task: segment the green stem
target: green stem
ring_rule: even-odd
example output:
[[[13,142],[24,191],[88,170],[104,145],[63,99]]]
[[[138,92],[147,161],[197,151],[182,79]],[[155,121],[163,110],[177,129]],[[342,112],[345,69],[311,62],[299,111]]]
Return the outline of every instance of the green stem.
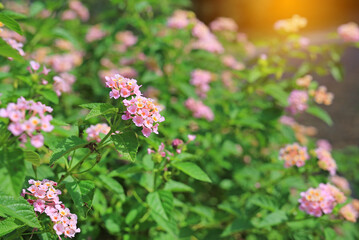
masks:
[[[76,169],[81,166],[86,159],[93,153],[91,151],[83,157],[79,162],[64,175],[62,176],[58,182],[59,185],[67,176],[68,176]]]

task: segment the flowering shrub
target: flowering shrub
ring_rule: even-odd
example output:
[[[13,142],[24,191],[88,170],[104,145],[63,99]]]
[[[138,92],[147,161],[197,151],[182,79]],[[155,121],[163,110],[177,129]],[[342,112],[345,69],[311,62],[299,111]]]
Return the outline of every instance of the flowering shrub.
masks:
[[[91,1],[19,1],[0,3],[0,200],[0,238],[9,239],[310,239],[358,239],[359,233],[356,221],[359,215],[358,185],[359,179],[356,173],[359,153],[357,148],[337,149],[326,140],[316,138],[317,128],[303,125],[303,119],[310,114],[330,126],[334,124],[326,109],[341,96],[334,97],[333,89],[318,82],[322,74],[339,82],[344,80],[340,57],[345,49],[359,47],[359,28],[354,22],[342,25],[329,41],[317,44],[299,32],[311,22],[299,15],[273,23],[273,39],[255,39],[242,33],[234,20],[220,16],[208,25],[199,20],[184,1],[131,0]]]

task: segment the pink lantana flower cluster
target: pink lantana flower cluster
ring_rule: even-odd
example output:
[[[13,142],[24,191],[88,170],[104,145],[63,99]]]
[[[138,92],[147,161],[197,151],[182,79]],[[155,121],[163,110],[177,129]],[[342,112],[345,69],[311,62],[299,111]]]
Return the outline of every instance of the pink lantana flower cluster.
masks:
[[[41,181],[36,181],[32,179],[28,181],[31,186],[25,190],[23,188],[21,196],[25,197],[25,195],[31,196],[32,198],[26,200],[34,207],[34,211],[41,213],[44,213],[49,216],[54,225],[53,228],[56,232],[60,240],[63,233],[67,237],[71,238],[75,236],[75,234],[80,232],[80,228],[77,228],[77,215],[71,213],[69,209],[65,207],[63,203],[59,199],[59,195],[61,195],[61,191],[55,188],[58,184],[56,182],[45,179]]]
[[[193,41],[192,48],[195,49],[200,49],[213,53],[223,53],[224,49],[222,45],[218,40],[215,35],[211,32],[205,24],[198,20],[197,20],[193,29],[192,28],[192,33],[194,37],[198,38],[194,43]]]
[[[298,15],[293,15],[292,18],[280,20],[278,21],[274,24],[274,28],[276,31],[288,33],[292,33],[297,32],[301,29],[305,27],[307,24],[307,19]]]
[[[212,75],[211,72],[199,69],[197,69],[192,72],[191,77],[190,83],[196,87],[196,92],[201,98],[205,98],[207,93],[210,89],[209,83],[210,83],[212,79]]]
[[[195,99],[191,98],[190,98],[186,100],[185,105],[189,110],[193,112],[193,116],[196,118],[204,118],[208,121],[212,121],[214,119],[214,115],[212,111],[208,106],[204,105],[202,101],[196,101]]]
[[[54,82],[53,86],[54,90],[58,96],[61,96],[63,92],[64,93],[70,93],[72,90],[72,86],[75,82],[76,81],[76,77],[73,75],[69,73],[63,72],[64,73],[60,73],[59,76],[54,76],[53,78]]]
[[[120,52],[126,52],[127,49],[132,46],[136,44],[138,40],[137,36],[136,36],[130,31],[121,31],[123,32],[118,32],[116,35],[116,40],[120,43],[114,47]]]
[[[358,217],[359,217],[359,213],[357,209],[356,209],[352,203],[350,203],[346,205],[339,210],[340,215],[344,217],[347,221],[354,222],[356,222]]]
[[[290,94],[288,99],[289,107],[286,109],[292,114],[297,114],[297,113],[305,111],[308,107],[307,103],[308,101],[308,93],[305,91],[297,90],[293,90]]]
[[[210,26],[211,30],[215,32],[220,31],[229,31],[234,32],[238,30],[238,27],[236,23],[233,19],[224,17],[219,17],[210,23]]]
[[[158,134],[158,123],[162,122],[165,120],[163,116],[160,115],[160,111],[162,110],[159,106],[155,105],[152,99],[139,96],[135,96],[130,100],[122,100],[127,109],[122,117],[123,120],[127,120],[131,119],[137,127],[143,127],[142,132],[145,137],[147,137],[153,132]]]
[[[314,78],[310,75],[306,75],[302,77],[297,79],[296,82],[297,85],[301,87],[308,88],[313,79]]]
[[[353,22],[349,22],[351,23],[344,24],[340,26],[339,27],[337,31],[340,37],[346,42],[358,42],[359,40],[359,28],[357,24]]]
[[[92,125],[84,131],[88,134],[87,139],[87,141],[93,141],[100,142],[101,140],[100,133],[107,135],[111,129],[107,124],[103,123],[104,124],[100,124]]]
[[[330,177],[330,181],[341,190],[345,193],[348,194],[352,193],[351,192],[350,185],[347,179],[343,177],[336,175]]]
[[[294,166],[300,167],[304,166],[305,162],[305,161],[309,159],[309,154],[308,156],[307,148],[303,146],[301,146],[297,143],[293,143],[295,144],[289,144],[284,147],[285,148],[280,149],[279,155],[279,159],[284,161],[284,167],[286,168],[296,165]]]
[[[318,188],[310,188],[305,192],[300,193],[301,198],[297,201],[300,203],[300,210],[307,212],[308,214],[316,217],[320,217],[324,214],[330,214],[335,206],[339,203],[345,203],[346,199],[345,195],[338,189],[328,183],[326,184],[321,183]]]
[[[327,92],[327,88],[324,86],[319,86],[317,90],[313,90],[309,92],[311,96],[312,96],[314,97],[314,101],[319,104],[331,105],[334,98],[334,94],[329,92]]]
[[[34,147],[39,148],[43,146],[44,138],[40,131],[51,132],[54,128],[51,124],[52,116],[46,113],[51,113],[53,109],[45,105],[40,102],[35,102],[32,100],[27,101],[25,98],[21,97],[17,100],[17,103],[9,103],[6,108],[0,108],[0,117],[9,118],[10,122],[8,129],[14,136],[20,136],[20,140],[24,143],[28,142],[27,141],[28,137],[31,139],[31,143]]]
[[[173,14],[167,21],[167,25],[169,28],[178,29],[182,29],[188,26],[190,22],[190,12],[182,10],[176,10]]]
[[[245,67],[243,63],[237,61],[234,56],[228,55],[226,55],[222,57],[222,62],[225,66],[235,70],[243,70]]]
[[[89,18],[89,12],[87,8],[79,1],[75,0],[76,1],[70,1],[69,6],[70,9],[67,10],[63,12],[62,16],[62,20],[70,20],[75,19],[79,17],[82,21],[87,21]]]
[[[108,34],[103,30],[102,30],[100,25],[93,25],[88,31],[85,37],[87,43],[93,42],[99,40],[105,37]]]
[[[330,151],[324,148],[317,148],[315,151],[316,154],[319,160],[318,162],[318,166],[322,169],[328,171],[331,175],[335,175],[336,173],[337,166],[336,163],[331,154]]]
[[[132,119],[136,126],[142,127],[142,132],[145,137],[149,137],[152,132],[158,134],[158,123],[162,122],[165,120],[163,116],[161,116],[160,112],[162,109],[157,105],[156,105],[152,99],[141,96],[142,94],[140,90],[140,87],[135,79],[129,79],[117,74],[113,77],[106,77],[106,86],[112,89],[110,93],[110,98],[118,99],[120,97],[124,97],[123,103],[127,108],[122,117],[123,120],[127,120]],[[134,96],[129,100],[124,98],[129,97]]]

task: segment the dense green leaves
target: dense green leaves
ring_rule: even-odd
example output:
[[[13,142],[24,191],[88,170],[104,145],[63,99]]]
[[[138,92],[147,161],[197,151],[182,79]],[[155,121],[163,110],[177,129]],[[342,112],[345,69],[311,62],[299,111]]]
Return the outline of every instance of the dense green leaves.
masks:
[[[25,173],[26,171],[24,161],[24,153],[19,149],[15,149],[8,148],[0,150],[0,190],[10,195],[17,196],[20,194],[22,186],[24,182],[25,178]]]
[[[79,105],[84,108],[90,109],[90,111],[87,115],[85,119],[85,120],[102,115],[113,113],[115,113],[119,110],[118,109],[113,107],[112,105],[104,103],[92,103],[88,104],[85,104]]]
[[[50,159],[50,164],[54,164],[57,160],[64,156],[68,153],[79,148],[81,148],[88,144],[88,142],[80,138],[75,136],[71,136],[59,142]]]
[[[26,224],[31,227],[37,228],[41,227],[39,222],[35,214],[33,207],[23,198],[21,196],[15,197],[5,194],[2,192],[0,192],[0,211],[1,215],[4,214],[10,217],[12,217]]]
[[[3,220],[0,220],[0,237],[5,235],[25,225],[20,221],[19,221],[14,218],[7,218]]]
[[[116,194],[122,201],[124,201],[126,197],[124,191],[124,190],[121,184],[114,179],[105,175],[100,175],[99,177],[103,183],[111,192]]]
[[[77,182],[79,181],[67,182],[66,184],[66,188],[67,190],[70,194],[76,208],[77,212],[80,216],[85,217],[90,209],[92,205],[93,196],[94,194],[95,186],[93,182],[88,180],[84,180]]]
[[[174,165],[173,166],[181,171],[195,179],[206,182],[211,182],[211,180],[205,172],[197,165],[191,162],[176,162],[172,164]]]
[[[131,130],[125,129],[122,133],[110,136],[115,145],[116,149],[120,152],[123,157],[124,158],[129,160],[133,162],[136,160],[136,156],[138,147],[138,139],[136,133]]]

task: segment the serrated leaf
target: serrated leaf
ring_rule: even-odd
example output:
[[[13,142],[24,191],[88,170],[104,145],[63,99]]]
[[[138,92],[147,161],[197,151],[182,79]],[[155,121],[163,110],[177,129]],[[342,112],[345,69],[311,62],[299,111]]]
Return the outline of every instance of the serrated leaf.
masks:
[[[151,210],[155,212],[161,216],[163,218],[167,220],[170,220],[174,206],[173,205],[173,196],[171,192],[162,190],[158,191],[149,193],[146,199],[147,202]]]
[[[59,98],[56,93],[52,90],[44,90],[37,92],[41,95],[46,99],[56,104],[60,103],[59,102]]]
[[[164,189],[165,190],[173,192],[194,192],[194,189],[187,185],[183,183],[172,180],[170,180],[165,184]]]
[[[307,113],[308,113],[322,120],[330,126],[332,126],[333,122],[331,118],[327,112],[319,107],[315,106],[311,106],[307,109]]]
[[[285,212],[281,210],[279,210],[271,213],[263,218],[258,224],[255,225],[260,228],[267,227],[277,225],[287,220],[288,219]]]
[[[0,39],[0,55],[6,57],[10,57],[17,61],[22,62],[23,62],[23,58],[16,49],[13,48],[9,45],[1,38]]]
[[[89,104],[83,104],[79,106],[81,107],[89,109],[90,109],[90,111],[86,117],[85,120],[87,120],[93,117],[94,117],[111,113],[115,113],[119,110],[118,109],[109,104],[105,103],[91,103]]]
[[[114,179],[110,177],[104,175],[100,175],[99,177],[102,182],[104,183],[107,188],[111,190],[111,192],[112,192],[118,195],[119,198],[123,201],[125,201],[126,196],[123,188],[121,184]]]
[[[26,161],[30,162],[35,166],[39,166],[40,164],[40,157],[36,152],[32,151],[30,151],[26,150],[25,152],[24,150],[24,157]]]
[[[93,182],[88,180],[83,180],[81,181],[67,182],[66,184],[66,188],[67,190],[70,194],[76,208],[80,216],[85,217],[87,212],[84,210],[88,210],[91,209],[94,192],[95,186]]]
[[[113,135],[112,134],[111,138],[117,150],[122,154],[124,158],[131,160],[133,163],[136,159],[136,158],[138,147],[138,140],[137,136],[133,130],[128,129],[126,130],[119,134]]]
[[[0,13],[0,22],[1,22],[8,28],[16,32],[21,35],[22,35],[22,31],[20,25],[12,18],[8,15],[3,13]]]
[[[26,171],[23,152],[19,149],[17,149],[10,151],[7,149],[3,149],[0,153],[0,191],[10,195],[17,196],[20,194],[23,183],[25,179]]]
[[[199,166],[194,163],[190,162],[177,162],[173,163],[173,166],[181,171],[195,179],[206,182],[212,182],[210,178],[208,176]]]
[[[88,144],[88,142],[80,138],[75,136],[72,136],[62,140],[57,146],[52,155],[50,159],[50,165],[54,164],[55,162],[66,154],[70,152],[79,148],[81,148]]]
[[[229,236],[229,235],[240,232],[246,230],[251,229],[253,226],[250,222],[248,218],[241,216],[237,218],[228,226],[227,226],[221,235],[223,237]]]
[[[0,192],[0,212],[9,216],[15,218],[31,227],[37,228],[41,228],[41,226],[37,218],[33,208],[23,197],[14,197],[6,194],[2,192]]]
[[[24,224],[23,223],[19,221],[14,218],[7,218],[1,221],[0,222],[0,237],[5,235],[19,228],[24,226]]]

